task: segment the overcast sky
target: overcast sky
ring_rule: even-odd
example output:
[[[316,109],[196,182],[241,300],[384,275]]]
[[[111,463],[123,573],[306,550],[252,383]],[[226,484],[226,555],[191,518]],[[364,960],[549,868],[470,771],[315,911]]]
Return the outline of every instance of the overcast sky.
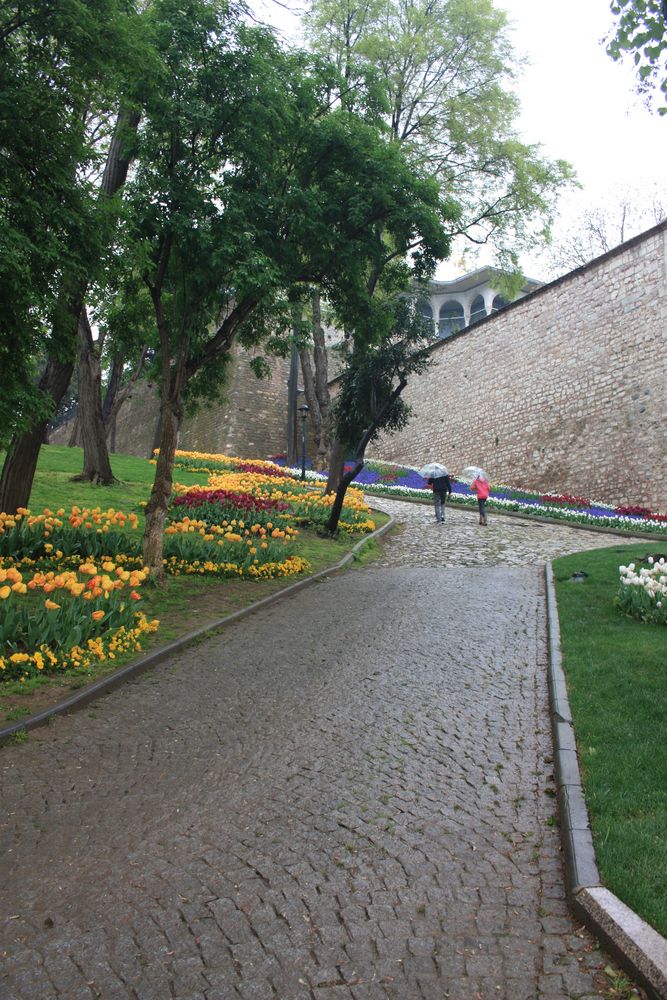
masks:
[[[612,207],[620,192],[635,190],[639,192],[667,191],[667,120],[649,112],[635,93],[635,78],[632,66],[613,62],[605,53],[605,41],[614,25],[608,0],[559,0],[559,4],[548,4],[543,0],[496,0],[498,6],[506,10],[512,23],[516,49],[530,60],[517,89],[523,109],[520,123],[525,141],[539,142],[549,156],[566,158],[573,166],[584,189],[563,199],[561,211],[564,220],[572,219],[587,206],[607,203]]]
[[[620,191],[661,189],[667,202],[667,120],[649,112],[635,94],[635,78],[631,66],[615,63],[605,53],[605,41],[613,26],[609,0],[560,0],[556,3],[539,0],[495,0],[497,6],[508,12],[516,51],[529,61],[516,88],[523,109],[519,124],[524,141],[540,144],[548,157],[565,159],[572,164],[584,189],[561,200],[561,214],[564,221],[574,220],[585,207],[607,202],[612,206]],[[457,273],[456,265],[445,265],[437,276],[444,278]],[[296,20],[283,14],[270,19],[287,27]],[[531,259],[523,263],[530,276],[541,277]],[[268,0],[256,0],[256,9],[277,10]]]

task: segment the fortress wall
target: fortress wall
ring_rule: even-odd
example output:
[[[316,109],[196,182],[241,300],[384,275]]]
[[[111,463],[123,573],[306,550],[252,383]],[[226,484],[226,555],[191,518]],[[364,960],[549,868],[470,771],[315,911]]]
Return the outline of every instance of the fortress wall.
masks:
[[[405,431],[372,444],[368,456],[418,466],[431,459],[444,461],[455,475],[468,464],[481,464],[496,483],[563,492],[616,503],[638,503],[667,512],[667,222],[541,289],[434,347],[432,368],[409,384],[404,397],[414,407],[414,415]],[[180,448],[260,458],[286,451],[286,430],[288,359],[271,359],[272,380],[258,381],[247,364],[251,355],[236,347],[220,404],[208,405],[183,423]],[[157,415],[155,391],[144,385],[121,410],[116,443],[117,452],[147,456],[151,447]],[[53,443],[67,443],[69,427],[52,434]]]
[[[236,456],[265,459],[270,455],[286,452],[287,384],[289,373],[289,359],[267,358],[273,376],[269,379],[257,379],[249,365],[252,355],[240,348],[235,348],[220,404],[203,406],[198,413],[184,421],[179,446],[183,450],[220,453]]]
[[[248,365],[253,355],[239,347],[234,347],[220,401],[212,404],[204,404],[198,412],[185,418],[181,431],[179,449],[260,458],[284,452],[286,448],[287,390],[289,359],[267,358],[272,374],[272,379],[258,380]],[[115,449],[117,453],[148,457],[152,449],[159,408],[156,386],[141,382],[121,408],[117,422]],[[64,425],[50,435],[51,444],[67,444],[70,432],[70,425]]]
[[[617,503],[634,502],[667,511],[667,421],[665,411],[667,380],[667,228],[664,224],[543,288],[478,324],[434,346],[432,369],[412,381],[403,395],[415,410],[407,429],[370,447],[369,456],[418,466],[430,459],[444,461],[454,474],[470,463],[484,466],[493,482],[569,493]]]

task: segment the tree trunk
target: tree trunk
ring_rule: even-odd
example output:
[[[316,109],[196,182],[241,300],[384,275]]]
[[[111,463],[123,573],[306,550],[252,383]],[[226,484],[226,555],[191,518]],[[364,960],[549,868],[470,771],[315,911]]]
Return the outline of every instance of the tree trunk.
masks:
[[[72,420],[72,424],[68,441],[68,447],[79,447],[81,444],[81,423],[78,410]]]
[[[160,407],[154,430],[153,443],[151,447],[149,455],[147,456],[149,460],[154,459],[155,451],[159,449],[162,435],[162,423],[163,417],[162,412],[162,408]]]
[[[120,382],[124,367],[124,359],[122,355],[117,356],[114,360],[107,390],[102,408],[102,412],[107,440],[110,451],[115,451],[116,430],[117,426],[117,417],[123,404],[131,395],[134,386],[141,376],[149,348],[144,347],[138,364],[130,379],[120,388]]]
[[[180,392],[177,392],[178,399],[163,398],[160,410],[160,421],[161,431],[155,477],[150,498],[145,511],[145,529],[143,543],[144,564],[150,568],[152,580],[162,585],[166,578],[163,562],[163,542],[165,521],[173,484],[173,465],[182,415],[182,407],[180,401]]]
[[[107,440],[108,448],[110,453],[115,453],[116,449],[117,422],[116,418],[117,414],[114,413],[106,425],[107,429]]]
[[[330,394],[328,384],[328,361],[324,330],[321,321],[321,296],[319,290],[314,290],[311,301],[313,352],[313,366],[311,362],[309,350],[305,347],[300,353],[304,390],[311,420],[311,431],[315,447],[313,466],[318,472],[328,468],[331,456],[330,419]]]
[[[332,535],[336,532],[338,525],[347,489],[350,484],[363,468],[364,464],[363,458],[357,460],[352,468],[342,476],[338,485],[334,502],[331,509],[330,517],[326,524],[326,531]]]
[[[295,467],[298,462],[297,427],[297,400],[298,382],[299,352],[295,342],[291,348],[287,395],[288,395],[287,418],[287,449],[286,462],[288,466]]]
[[[14,437],[7,452],[0,480],[0,512],[15,513],[19,507],[28,506],[33,481],[40,450],[48,423],[48,418],[44,418],[32,426],[28,431]],[[74,366],[72,362],[62,362],[50,357],[38,387],[45,393],[52,398],[56,406],[67,391],[73,371]]]
[[[365,430],[355,450],[355,458],[353,467],[340,479],[330,517],[325,526],[326,533],[333,535],[337,530],[344,500],[347,489],[350,484],[363,468],[365,451],[368,444],[376,430],[390,413],[395,403],[407,384],[407,379],[403,376],[397,385],[375,416],[370,427]]]
[[[325,494],[329,494],[337,490],[343,474],[344,466],[345,449],[343,444],[338,437],[335,437],[332,444],[328,478],[325,490]]]
[[[125,364],[124,352],[114,354],[102,406],[102,416],[106,428],[111,418],[114,405],[120,386]]]
[[[103,485],[112,485],[115,481],[110,462],[106,440],[106,432],[102,411],[101,386],[101,367],[93,339],[87,312],[84,306],[81,312],[78,326],[79,330],[80,349],[78,369],[79,403],[79,411],[84,455],[82,472],[73,480],[90,482]]]

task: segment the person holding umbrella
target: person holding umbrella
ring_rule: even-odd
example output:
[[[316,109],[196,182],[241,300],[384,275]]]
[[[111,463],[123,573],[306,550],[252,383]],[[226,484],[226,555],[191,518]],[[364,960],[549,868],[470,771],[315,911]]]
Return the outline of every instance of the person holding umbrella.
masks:
[[[478,469],[476,475],[471,484],[471,488],[475,493],[477,497],[479,510],[479,524],[484,526],[488,525],[486,513],[486,502],[489,496],[490,488],[486,475],[482,469]]]
[[[446,498],[452,494],[451,484],[447,468],[443,465],[439,463],[429,463],[418,472],[424,478],[431,487],[433,491],[435,515],[436,523],[445,523],[445,516]]]

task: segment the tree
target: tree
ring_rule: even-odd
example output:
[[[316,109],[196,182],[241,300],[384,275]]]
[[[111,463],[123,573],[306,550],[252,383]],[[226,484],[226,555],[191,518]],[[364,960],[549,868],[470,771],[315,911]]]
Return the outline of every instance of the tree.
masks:
[[[269,33],[232,22],[222,4],[191,0],[182,19],[175,18],[168,33],[161,31],[162,3],[154,3],[154,33],[165,66],[141,118],[135,172],[126,189],[127,212],[121,240],[126,271],[120,294],[131,297],[143,284],[152,299],[160,384],[161,439],[155,479],[146,512],[144,558],[156,579],[162,576],[162,540],[179,427],[189,399],[214,395],[235,338],[248,345],[265,341],[269,347],[286,346],[294,303],[316,284],[342,315],[355,316],[361,328],[369,305],[368,275],[382,271],[388,261],[412,251],[418,268],[428,267],[448,249],[442,226],[444,208],[434,183],[411,167],[397,144],[389,142],[373,121],[341,109],[330,111],[329,75],[319,72],[302,53],[283,52]]]
[[[507,35],[507,15],[487,0],[315,0],[305,21],[308,35],[315,52],[330,52],[340,68],[344,84],[338,98],[351,103],[350,91],[363,85],[371,90],[396,141],[406,144],[411,156],[437,178],[443,192],[457,201],[461,212],[449,225],[450,237],[462,236],[475,244],[492,243],[500,266],[515,266],[519,253],[541,243],[552,219],[557,193],[573,179],[570,165],[541,157],[538,147],[520,142],[516,127],[520,105],[509,87],[519,68]]]
[[[414,300],[405,295],[395,295],[388,301],[374,300],[373,307],[382,330],[376,330],[371,342],[347,347],[349,355],[342,374],[340,389],[334,405],[337,438],[343,449],[354,447],[353,458],[349,469],[341,475],[326,530],[330,535],[336,533],[347,488],[363,469],[366,447],[382,432],[391,433],[405,427],[412,410],[400,397],[411,375],[423,373],[430,363],[429,350],[429,332],[415,308]]]
[[[121,182],[122,165],[117,163],[109,175],[105,197],[100,201],[90,175],[98,163],[97,132],[117,96],[136,54],[134,7],[130,0],[65,0],[57,5],[41,0],[29,3],[5,2],[0,17],[0,97],[3,107],[0,128],[0,289],[7,306],[0,319],[0,352],[6,377],[0,409],[4,441],[14,434],[0,478],[0,507],[8,511],[27,504],[38,455],[48,420],[67,390],[74,364],[78,327],[86,289],[102,253],[109,217],[107,202]],[[37,357],[47,355],[47,363],[39,379],[36,369]]]
[[[311,323],[308,331],[312,345],[312,362],[310,345],[307,340],[300,340],[299,355],[303,380],[304,394],[308,407],[315,452],[313,467],[321,471],[328,467],[330,450],[330,439],[332,430],[330,416],[330,394],[328,384],[328,359],[324,329],[322,323],[322,306],[320,289],[313,289],[310,304]]]
[[[436,178],[442,192],[459,207],[448,216],[447,231],[451,239],[460,238],[473,244],[494,243],[499,265],[516,272],[519,253],[544,240],[553,214],[556,194],[572,177],[568,164],[542,158],[537,147],[520,143],[514,126],[519,110],[517,100],[507,87],[516,71],[516,62],[506,35],[506,15],[485,0],[315,0],[306,19],[307,35],[315,52],[331,54],[340,76],[334,95],[344,108],[353,108],[360,92],[369,94],[395,142],[402,144],[410,160]],[[314,319],[312,339],[317,346],[312,359],[304,348],[301,353],[304,385],[317,441],[326,441],[326,428],[322,428],[320,414],[327,411],[327,389],[313,392],[312,387],[326,385],[326,354]],[[322,464],[333,465],[333,452]],[[337,480],[334,473],[327,488]]]
[[[627,53],[632,53],[637,73],[639,92],[646,97],[648,103],[655,105],[660,115],[667,114],[667,106],[657,106],[656,88],[663,101],[667,101],[667,66],[663,57],[667,49],[667,0],[612,0],[611,10],[616,19],[615,33],[607,45],[607,52],[615,60],[619,60]]]
[[[614,201],[590,205],[577,217],[554,229],[553,241],[545,256],[548,269],[555,277],[585,265],[595,258],[609,251],[639,233],[657,224],[667,218],[667,208],[657,190],[651,194],[628,190],[620,193]]]
[[[104,344],[104,337],[96,340],[89,320],[87,307],[83,304],[78,326],[79,351],[77,368],[78,378],[78,424],[83,452],[83,469],[75,480],[111,486],[115,481],[111,466],[107,444],[108,428],[103,410],[102,397],[102,374],[101,355]],[[140,117],[138,110],[123,107],[117,116],[100,185],[100,208],[105,209],[104,200],[120,191],[125,181],[130,165],[130,152]],[[111,219],[112,225],[108,230],[108,241],[112,242],[115,219]],[[103,248],[102,257],[106,258],[107,254]]]

